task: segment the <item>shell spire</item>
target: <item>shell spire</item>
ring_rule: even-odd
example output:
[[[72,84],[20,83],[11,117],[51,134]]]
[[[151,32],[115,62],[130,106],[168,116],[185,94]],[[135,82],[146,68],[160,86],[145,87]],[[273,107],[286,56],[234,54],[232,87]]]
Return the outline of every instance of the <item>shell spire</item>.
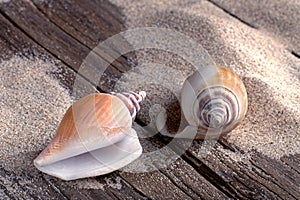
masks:
[[[236,74],[225,67],[219,66],[215,68],[208,68],[203,71],[197,71],[187,79],[184,85],[182,95],[182,99],[183,113],[191,126],[196,126],[198,130],[196,137],[197,139],[212,138],[216,138],[229,132],[235,128],[244,119],[247,109],[248,104],[247,99],[247,93],[244,85],[241,79]]]
[[[88,95],[80,99],[70,106],[57,129],[56,133],[50,143],[39,155],[34,161],[35,167],[41,171],[50,175],[66,180],[70,180],[106,174],[121,168],[132,162],[141,155],[142,149],[136,132],[132,127],[133,118],[139,109],[139,104],[145,97],[145,92],[136,93],[130,92],[128,93],[107,94],[97,93]]]
[[[128,109],[133,120],[135,119],[137,113],[140,109],[140,105],[139,104],[144,100],[146,96],[146,92],[145,91],[141,91],[138,93],[131,91],[129,92],[123,92],[119,93],[111,92],[111,94],[116,96],[120,99],[121,99],[124,104],[125,104]]]
[[[226,67],[218,66],[213,67],[209,66],[210,67],[203,68],[196,71],[185,80],[181,93],[181,108],[187,124],[184,128],[176,133],[169,133],[165,125],[165,120],[163,120],[163,115],[157,118],[156,123],[158,130],[164,135],[180,138],[203,139],[215,139],[230,132],[231,131],[240,124],[245,117],[248,105],[247,92],[242,80],[233,72]]]

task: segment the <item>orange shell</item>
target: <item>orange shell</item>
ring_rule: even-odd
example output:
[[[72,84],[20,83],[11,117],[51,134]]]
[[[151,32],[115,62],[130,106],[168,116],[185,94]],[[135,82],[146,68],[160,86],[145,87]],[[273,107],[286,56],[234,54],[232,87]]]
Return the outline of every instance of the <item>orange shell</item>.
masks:
[[[131,131],[132,119],[127,108],[118,97],[109,94],[95,93],[82,98],[75,103],[68,109],[59,126],[54,137],[51,142],[40,154],[34,161],[37,165],[44,165],[58,161],[69,157],[78,155],[87,151],[87,150],[91,151],[105,145],[117,142],[123,138],[127,133]],[[72,151],[68,150],[72,148]]]
[[[185,82],[183,86],[181,97],[181,105],[183,113],[186,119],[191,127],[198,127],[198,130],[195,139],[211,139],[216,138],[229,132],[235,128],[244,118],[247,111],[248,103],[247,97],[247,93],[244,85],[241,79],[234,73],[225,67],[219,66],[214,68],[206,68],[202,70],[197,71],[190,76]],[[202,117],[200,120],[197,113],[204,111],[199,108],[205,104],[201,104],[199,97],[200,98],[204,98],[202,93],[206,93],[205,98],[207,99],[203,102],[207,103],[209,99],[213,99],[218,98],[215,96],[222,96],[227,97],[231,96],[233,98],[222,102],[228,101],[237,108],[237,112],[232,113],[226,115],[230,116],[235,115],[236,117],[230,120],[229,119],[230,123],[223,127],[216,129],[204,127],[201,125],[202,121]],[[211,103],[210,110],[214,104]],[[185,137],[182,133],[180,137]],[[218,110],[217,107],[212,109]],[[220,99],[219,103],[223,101]],[[225,93],[221,95],[220,93]],[[189,128],[191,130],[195,129]]]

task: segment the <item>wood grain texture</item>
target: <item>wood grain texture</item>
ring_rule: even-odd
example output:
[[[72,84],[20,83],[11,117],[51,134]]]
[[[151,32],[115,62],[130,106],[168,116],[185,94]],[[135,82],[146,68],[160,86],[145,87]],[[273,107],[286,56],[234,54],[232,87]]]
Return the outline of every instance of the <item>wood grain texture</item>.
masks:
[[[259,1],[257,0],[245,2],[244,1],[228,0],[208,0],[214,4],[250,26],[254,27],[258,29],[265,30],[269,34],[274,36],[284,42],[288,50],[295,53],[299,55],[300,51],[299,39],[299,34],[298,34],[300,25],[299,23],[299,13],[300,5],[298,0],[292,0],[287,2],[283,0],[274,1],[268,0]]]
[[[232,157],[225,153],[226,151],[220,144],[216,145],[210,154],[203,158],[199,157],[199,148],[201,148],[201,142],[195,142],[189,151],[194,157],[200,159],[197,161],[193,160],[193,162],[201,162],[217,173],[220,178],[224,181],[228,188],[232,188],[235,192],[234,196],[238,198],[246,198],[250,197],[255,198],[263,198],[274,199],[278,198],[297,199],[299,195],[296,188],[299,187],[299,175],[290,167],[281,162],[267,157],[257,152],[253,152],[249,163],[246,159],[244,160],[237,161]],[[235,152],[239,154],[241,152]]]
[[[96,11],[88,13],[84,11],[77,12],[78,6],[82,9],[85,8],[78,3],[71,3],[68,5],[60,5],[53,2],[54,9],[58,7],[57,13],[49,14],[53,18],[49,18],[42,12],[42,8],[38,9],[39,8],[32,3],[23,1],[15,1],[1,5],[1,12],[34,41],[44,48],[53,55],[76,71],[80,69],[81,65],[86,57],[97,44],[104,39],[112,34],[116,34],[122,31],[123,26],[119,20],[112,21],[109,29],[106,29],[107,35],[100,31],[97,35],[90,37],[89,33],[98,32],[100,27],[105,27],[107,22],[111,17],[117,15],[120,19],[120,14],[116,11],[112,14],[107,14],[103,16],[104,20],[94,17],[94,13],[100,13]],[[111,81],[119,78],[122,74],[121,72],[127,71],[131,68],[125,58],[121,56],[121,58],[112,63],[112,65],[106,69],[102,77],[102,82],[110,83],[110,87],[114,87],[114,82]],[[99,22],[92,27],[85,27],[90,23],[88,22],[83,23],[79,21],[77,29],[74,31],[72,24],[67,21],[54,21],[58,18],[54,17],[56,16],[60,19],[69,19],[70,21],[74,21],[92,19]],[[68,18],[62,14],[67,14],[69,10],[81,14],[80,17],[71,15]],[[108,90],[108,88],[100,84],[91,80],[94,85],[99,85],[100,89],[104,90]],[[95,67],[96,73],[101,74],[101,66]],[[87,9],[91,7],[97,8],[97,6],[84,3],[84,5],[89,5]],[[105,56],[103,55],[96,54],[96,60],[98,56]],[[86,32],[86,35],[81,34],[81,32]],[[60,10],[65,7],[68,10]]]
[[[28,173],[24,171],[24,174],[15,173],[14,169],[4,169],[1,165],[0,173],[1,199],[17,199],[21,198],[32,199],[93,199],[97,198],[110,199],[122,199],[126,198],[143,199],[144,197],[140,194],[118,175],[114,175],[111,179],[117,179],[122,181],[122,189],[117,189],[106,185],[106,181],[98,181],[94,179],[100,186],[105,184],[104,191],[100,189],[79,189],[76,185],[74,186],[57,179],[53,179],[47,175],[39,174],[39,176],[35,176],[29,172]],[[16,54],[22,57],[39,57],[52,61],[57,59],[56,55],[49,51],[40,44],[36,42],[24,32],[12,21],[10,22],[7,18],[0,14],[0,27],[1,25],[0,40],[1,47],[0,56],[4,59],[8,59]],[[60,66],[60,74],[52,74],[67,88],[72,88],[76,74],[69,66],[62,64]],[[33,152],[35,155],[39,152]]]
[[[253,152],[250,162],[236,161],[233,155],[244,154],[237,147],[229,143],[225,139],[221,139],[208,155],[203,158],[198,151],[202,146],[202,141],[195,141],[188,151],[182,155],[181,154],[181,141],[169,146],[171,151],[182,156],[169,166],[153,172],[143,173],[115,172],[105,176],[96,177],[91,179],[99,187],[103,185],[104,189],[94,188],[80,188],[77,184],[85,182],[68,183],[42,174],[35,176],[28,173],[20,174],[14,173],[13,169],[9,170],[0,167],[0,189],[1,197],[9,199],[19,198],[34,199],[38,198],[43,199],[141,199],[226,199],[230,198],[243,199],[299,199],[299,171],[300,159],[299,155],[281,157],[280,161],[269,158],[257,152]],[[106,1],[65,1],[53,1],[52,8],[42,1],[12,1],[0,5],[0,43],[1,47],[0,58],[7,58],[15,54],[20,54],[26,56],[35,56],[46,55],[50,59],[57,60],[63,62],[62,73],[65,77],[60,81],[68,88],[72,88],[77,71],[85,57],[101,41],[125,29],[122,19],[122,11]],[[131,59],[134,58],[134,54],[128,54],[120,58],[108,68],[100,89],[107,92],[111,90],[121,75],[132,67]],[[168,144],[170,140],[158,135],[144,141],[143,145],[152,151],[156,151]],[[142,126],[148,122],[141,116],[138,120]],[[109,184],[110,180],[115,181],[117,180],[121,187]],[[60,74],[54,74],[58,79]],[[17,196],[16,191],[23,196]],[[95,85],[99,83],[91,83]]]
[[[189,165],[179,158],[179,162],[183,162],[194,180],[205,187],[197,189],[190,189],[192,183],[185,178],[185,173],[181,171],[181,176],[175,176],[172,168],[168,169],[168,173],[163,173],[159,171],[143,174],[121,173],[121,175],[117,172],[104,177],[95,177],[97,183],[105,185],[107,183],[106,178],[114,180],[120,180],[122,187],[116,188],[108,186],[104,186],[104,190],[94,189],[80,189],[67,183],[51,177],[42,174],[34,179],[32,183],[34,187],[43,188],[44,194],[37,190],[33,193],[23,196],[29,199],[34,198],[42,198],[69,199],[77,198],[86,199],[100,198],[109,199],[128,199],[157,198],[161,197],[170,198],[175,198],[180,197],[184,199],[196,199],[200,196],[209,197],[205,191],[214,191],[214,195],[221,197],[227,197],[223,193],[219,191],[194,170]],[[74,62],[64,57],[59,56],[62,52],[68,58],[76,57],[74,53],[69,54],[62,48],[66,47],[71,49],[79,47],[83,52],[87,50],[79,43],[71,37],[66,39],[64,38],[69,36],[52,24],[46,24],[50,22],[39,14],[37,10],[29,4],[22,4],[25,2],[14,2],[1,8],[5,17],[0,14],[2,26],[7,29],[0,34],[2,39],[0,42],[5,44],[0,54],[5,55],[14,54],[8,48],[13,46],[15,51],[21,55],[30,56],[47,55],[49,59],[58,59],[68,65],[62,65],[61,70],[64,77],[61,81],[67,88],[71,88],[75,78],[75,74],[68,66],[76,70],[77,63],[81,60]],[[9,191],[10,189],[6,182],[8,178],[16,181],[22,177],[10,171],[4,171],[1,187],[6,197],[17,198],[18,194]],[[29,28],[25,25],[24,17],[28,18],[32,17],[33,27]],[[14,15],[20,5],[26,7],[22,15]],[[49,27],[51,34],[47,35],[41,31],[44,26]],[[20,185],[19,188],[23,193],[27,193],[28,188]],[[24,51],[29,49],[32,51],[30,55]],[[54,74],[56,78],[60,78],[59,74]],[[15,35],[18,40],[11,37],[11,35]],[[66,40],[62,45],[61,40]],[[6,32],[12,32],[8,36]],[[7,177],[12,175],[15,178]],[[178,180],[186,180],[182,182]],[[164,144],[160,143],[161,147]],[[141,183],[141,176],[143,178]]]
[[[37,176],[25,171],[21,174],[15,169],[6,169],[1,166],[0,171],[1,199],[20,199],[18,198],[30,199],[93,199],[97,197],[102,197],[105,199],[116,199],[116,197],[113,193],[116,189],[110,187],[104,192],[103,190],[83,189],[79,191],[75,188],[59,180],[50,178],[41,174]],[[5,47],[5,45],[1,46],[1,53],[0,51],[1,58],[9,59],[9,57],[15,54],[26,57],[35,56],[41,56],[50,60],[55,60],[56,58],[43,49],[39,44],[35,43],[0,14],[1,34],[0,32],[1,38],[0,43],[7,44]],[[62,65],[61,67],[64,75],[68,75],[69,77],[64,76],[61,80],[61,83],[67,87],[72,87],[75,75],[73,71],[69,67]],[[142,197],[132,188],[127,186],[123,188],[129,194],[133,195],[138,195],[137,199]],[[39,152],[34,152],[35,154]],[[130,188],[132,189],[125,189]]]

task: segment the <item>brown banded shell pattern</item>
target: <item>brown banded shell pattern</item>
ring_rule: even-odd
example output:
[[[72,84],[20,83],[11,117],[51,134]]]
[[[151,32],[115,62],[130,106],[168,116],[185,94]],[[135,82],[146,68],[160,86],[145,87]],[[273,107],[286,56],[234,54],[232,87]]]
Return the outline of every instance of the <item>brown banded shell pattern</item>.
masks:
[[[248,103],[246,89],[241,79],[234,73],[225,67],[217,67],[216,70],[204,69],[212,72],[202,71],[195,73],[186,80],[186,87],[182,90],[189,90],[187,91],[183,91],[182,95],[189,95],[189,97],[184,97],[184,104],[187,102],[191,103],[190,106],[185,105],[183,108],[183,112],[190,125],[198,127],[198,131],[195,139],[214,138],[226,134],[235,128],[244,119],[247,109]],[[209,74],[203,78],[202,74]],[[185,100],[190,98],[194,100]],[[207,136],[207,133],[212,134]]]
[[[112,92],[111,94],[116,96],[120,99],[121,99],[128,109],[133,120],[135,119],[137,113],[140,109],[140,105],[139,104],[144,100],[146,96],[146,92],[142,91],[138,93],[130,91],[131,92],[126,92],[116,93]]]

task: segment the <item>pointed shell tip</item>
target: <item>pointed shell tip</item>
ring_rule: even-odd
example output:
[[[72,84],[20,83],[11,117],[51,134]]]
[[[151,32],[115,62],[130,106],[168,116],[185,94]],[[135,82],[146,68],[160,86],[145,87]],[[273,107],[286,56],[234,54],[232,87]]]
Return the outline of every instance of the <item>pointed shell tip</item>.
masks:
[[[139,94],[143,99],[144,100],[146,96],[146,92],[144,91],[140,91]]]

